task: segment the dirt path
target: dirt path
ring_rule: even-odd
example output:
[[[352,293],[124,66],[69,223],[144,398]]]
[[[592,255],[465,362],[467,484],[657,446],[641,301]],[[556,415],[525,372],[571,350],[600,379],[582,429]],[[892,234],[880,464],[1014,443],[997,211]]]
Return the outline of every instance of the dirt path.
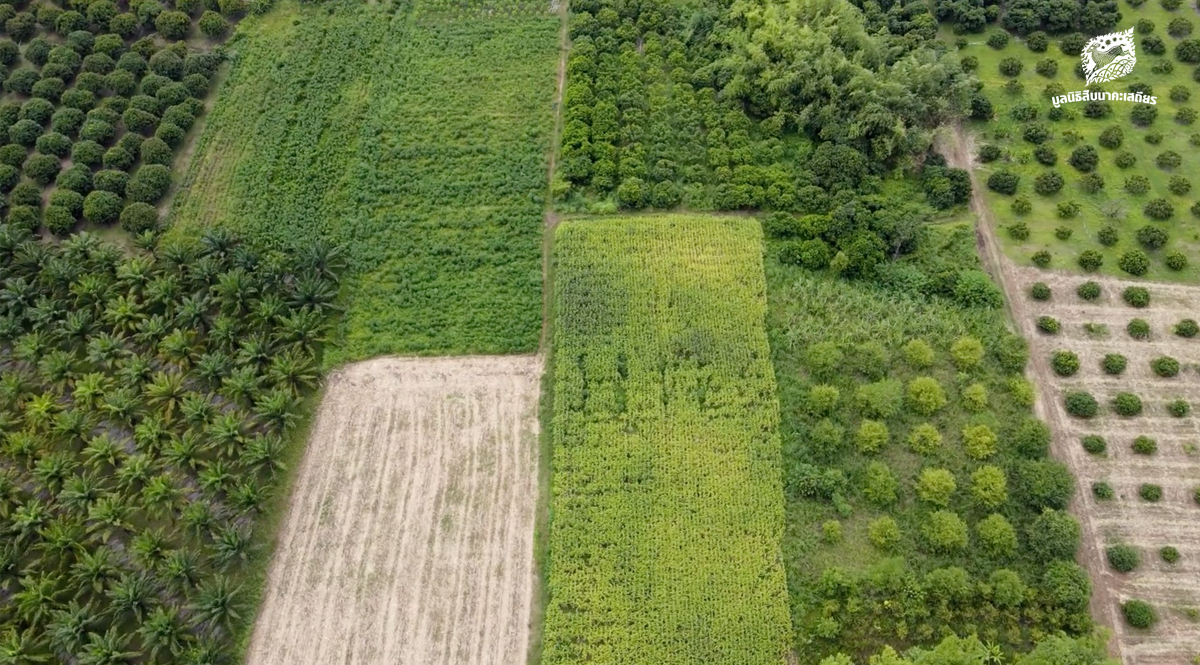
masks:
[[[556,77],[556,95],[554,105],[555,118],[550,153],[548,162],[546,211],[544,217],[544,233],[542,262],[543,292],[542,325],[538,351],[543,354],[548,352],[552,294],[550,268],[553,245],[553,234],[560,217],[553,209],[553,187],[556,170],[556,161],[562,129],[567,60],[569,52],[569,4],[567,0],[553,0],[551,9],[559,14],[561,22],[559,38],[560,55]]]
[[[1077,441],[1069,440],[1065,424],[1066,416],[1053,400],[1055,394],[1044,387],[1051,385],[1054,376],[1044,356],[1033,351],[1026,375],[1039,387],[1035,410],[1036,415],[1050,425],[1053,432],[1052,455],[1067,464],[1079,481],[1080,488],[1071,502],[1070,511],[1079,519],[1083,533],[1082,543],[1076,559],[1088,569],[1094,585],[1090,608],[1092,616],[1112,630],[1115,638],[1109,641],[1110,656],[1122,658],[1122,623],[1117,616],[1117,606],[1109,592],[1110,572],[1100,545],[1101,539],[1097,526],[1085,505],[1083,496],[1089,484],[1082,482],[1081,469],[1071,452],[1078,446]],[[976,234],[979,253],[986,269],[1005,292],[1009,315],[1022,335],[1031,340],[1037,337],[1034,321],[1026,311],[1026,299],[1010,263],[1004,257],[995,234],[995,221],[985,201],[982,183],[973,167],[975,151],[973,139],[962,126],[955,126],[949,141],[940,147],[949,165],[969,171],[972,187],[971,208],[977,217]]]
[[[250,665],[392,664],[524,665],[529,642],[534,513],[537,499],[539,356],[426,359],[381,358],[348,366],[331,375],[294,490],[289,513],[270,571],[265,596],[245,661]]]

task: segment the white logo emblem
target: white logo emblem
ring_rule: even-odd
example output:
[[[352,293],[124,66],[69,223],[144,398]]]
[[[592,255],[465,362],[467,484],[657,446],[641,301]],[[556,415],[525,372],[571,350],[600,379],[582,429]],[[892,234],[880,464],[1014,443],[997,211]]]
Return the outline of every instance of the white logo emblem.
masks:
[[[1136,62],[1133,34],[1134,28],[1121,32],[1117,32],[1095,37],[1088,41],[1080,54],[1087,85],[1107,82],[1129,74]]]

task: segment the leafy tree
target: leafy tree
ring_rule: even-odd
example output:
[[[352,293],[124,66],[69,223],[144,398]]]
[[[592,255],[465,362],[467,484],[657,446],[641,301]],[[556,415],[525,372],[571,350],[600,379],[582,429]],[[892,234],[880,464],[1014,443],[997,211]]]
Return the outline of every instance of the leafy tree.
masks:
[[[928,515],[922,528],[922,532],[927,542],[932,549],[939,552],[950,552],[965,549],[968,543],[967,526],[956,513],[946,510],[938,510]]]
[[[1008,497],[1007,488],[1007,478],[1002,469],[991,465],[984,465],[971,474],[971,492],[974,499],[984,506],[990,508],[995,508],[1005,503]]]
[[[991,514],[976,525],[976,532],[986,554],[993,557],[1009,557],[1015,553],[1018,542],[1015,530],[1006,518],[999,514]]]
[[[1078,523],[1070,514],[1056,510],[1046,509],[1031,522],[1027,532],[1026,547],[1032,557],[1045,564],[1055,560],[1069,560],[1073,559],[1081,538],[1081,531]]]

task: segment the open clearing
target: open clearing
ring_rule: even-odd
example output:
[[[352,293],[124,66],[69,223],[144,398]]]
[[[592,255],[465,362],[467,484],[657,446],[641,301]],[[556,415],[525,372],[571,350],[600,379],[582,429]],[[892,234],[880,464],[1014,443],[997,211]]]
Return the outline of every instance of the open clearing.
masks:
[[[1133,282],[1014,268],[1020,291],[1012,294],[1015,315],[1031,343],[1031,356],[1052,412],[1046,414],[1055,431],[1055,454],[1070,465],[1078,481],[1077,512],[1085,526],[1084,556],[1089,557],[1099,602],[1108,606],[1095,608],[1108,617],[1127,665],[1154,665],[1186,662],[1200,651],[1200,630],[1188,614],[1200,605],[1200,530],[1195,523],[1200,511],[1191,495],[1200,482],[1200,430],[1194,413],[1200,402],[1200,340],[1179,338],[1170,332],[1173,325],[1200,312],[1200,289],[1175,285],[1135,283],[1148,288],[1152,298],[1148,308],[1135,309],[1124,304],[1119,293]],[[1132,598],[1148,601],[1158,610],[1159,623],[1149,631],[1133,629],[1120,620],[1119,603]],[[1062,395],[1071,390],[1087,390],[1102,404],[1101,414],[1089,421],[1067,416]],[[1142,563],[1133,573],[1120,574],[1104,562],[1104,548],[1115,543],[1127,543],[1139,549]],[[1117,392],[1134,392],[1146,406],[1142,416],[1127,419],[1112,413],[1109,403]],[[1077,353],[1082,367],[1073,377],[1059,377],[1048,367],[1051,354],[1062,348]],[[1160,378],[1151,371],[1149,361],[1160,356],[1173,356],[1183,365],[1178,377]],[[1108,352],[1126,355],[1129,367],[1119,377],[1105,374],[1099,364]],[[1102,285],[1103,296],[1090,304],[1075,295],[1076,286],[1091,278]],[[1142,318],[1151,325],[1151,338],[1141,341],[1130,338],[1124,329],[1132,318]],[[1159,450],[1149,457],[1132,453],[1131,442],[1141,434],[1157,440]],[[1103,455],[1088,454],[1079,440],[1090,433],[1104,436],[1108,451]],[[1063,325],[1059,335],[1039,334],[1034,321],[1042,315],[1055,316]],[[1051,301],[1037,302],[1028,297],[1028,287],[1038,281],[1047,283],[1054,293]],[[1166,412],[1166,403],[1182,398],[1192,405],[1193,415],[1177,419]],[[1163,488],[1162,500],[1152,504],[1137,496],[1142,483],[1156,483]],[[1098,500],[1091,488],[1096,481],[1109,482],[1116,494],[1112,500]],[[1182,556],[1176,564],[1167,564],[1157,553],[1164,545],[1177,548]],[[1107,334],[1090,334],[1083,328],[1088,322],[1107,326]]]
[[[537,493],[537,414],[541,361],[537,356],[428,359],[378,359],[349,366],[332,374],[294,490],[290,514],[270,570],[268,586],[245,662],[251,665],[384,663],[525,664],[529,638],[534,516]]]

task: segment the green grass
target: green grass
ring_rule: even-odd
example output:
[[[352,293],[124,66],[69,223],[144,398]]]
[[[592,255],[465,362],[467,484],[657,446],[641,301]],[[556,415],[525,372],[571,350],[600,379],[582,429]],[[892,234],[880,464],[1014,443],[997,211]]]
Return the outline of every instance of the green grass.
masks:
[[[1158,119],[1148,128],[1135,127],[1130,120],[1132,102],[1110,102],[1113,112],[1105,119],[1083,117],[1084,102],[1062,104],[1079,117],[1052,122],[1045,115],[1054,107],[1042,90],[1052,81],[1061,83],[1067,92],[1085,90],[1084,81],[1073,73],[1080,57],[1063,55],[1056,38],[1045,53],[1033,53],[1023,42],[1015,38],[999,52],[984,43],[988,34],[999,26],[989,26],[989,33],[966,36],[970,44],[958,54],[979,58],[978,76],[984,84],[983,93],[994,103],[997,112],[994,121],[971,123],[978,145],[993,143],[1007,149],[1009,159],[980,166],[983,184],[996,168],[1007,168],[1021,175],[1018,195],[1026,195],[1034,205],[1031,213],[1020,217],[1011,211],[1013,197],[986,190],[987,201],[995,215],[1004,252],[1019,264],[1030,264],[1031,254],[1044,249],[1053,253],[1051,267],[1077,270],[1076,257],[1085,249],[1099,250],[1105,257],[1100,273],[1129,277],[1117,267],[1119,255],[1136,247],[1135,230],[1149,223],[1168,229],[1171,239],[1166,248],[1151,253],[1150,279],[1193,282],[1200,280],[1200,269],[1195,258],[1200,250],[1200,227],[1189,209],[1200,197],[1200,179],[1196,179],[1197,148],[1189,143],[1190,135],[1200,134],[1200,123],[1186,126],[1175,123],[1175,111],[1186,106],[1200,111],[1200,86],[1192,78],[1194,67],[1174,59],[1174,46],[1180,41],[1165,32],[1170,19],[1184,16],[1200,28],[1200,17],[1187,4],[1172,13],[1151,0],[1137,9],[1122,1],[1119,8],[1124,16],[1117,30],[1132,28],[1141,19],[1149,19],[1157,25],[1154,33],[1168,45],[1166,55],[1154,56],[1142,49],[1143,34],[1135,33],[1137,64],[1131,74],[1101,86],[1107,92],[1127,92],[1129,84],[1148,83],[1157,97]],[[1056,168],[1067,183],[1058,194],[1046,197],[1033,192],[1034,179],[1047,168],[1032,158],[1034,145],[1021,138],[1026,123],[1013,120],[1011,110],[1023,101],[1038,108],[1037,122],[1047,125],[1054,134],[1049,142],[1060,156]],[[1101,158],[1098,172],[1105,179],[1105,189],[1090,195],[1079,189],[1080,172],[1066,162],[1075,146],[1064,139],[1067,130],[1079,133],[1079,145],[1089,144],[1097,148]],[[999,61],[1010,56],[1024,63],[1018,79],[1024,86],[1023,95],[1011,96],[1003,88],[1009,78],[999,74]],[[1163,223],[1147,219],[1141,210],[1146,201],[1163,197],[1175,206],[1175,216]],[[1116,150],[1099,146],[1098,137],[1109,126],[1119,126],[1124,132],[1124,143]],[[1157,154],[1170,149],[1183,156],[1183,165],[1170,173],[1154,165]],[[1150,179],[1151,191],[1142,195],[1128,195],[1123,188],[1126,177],[1140,174]],[[1190,267],[1178,273],[1166,268],[1162,259],[1166,252],[1178,250],[1192,259]],[[1119,229],[1120,242],[1109,249],[1098,243],[1096,232],[1108,223]],[[1192,192],[1178,197],[1166,189],[1170,175],[1181,175],[1192,181]],[[1082,205],[1083,213],[1074,219],[1058,219],[1056,204],[1074,200]],[[1003,227],[1024,220],[1032,232],[1024,243],[1011,238]],[[1048,58],[1058,62],[1057,76],[1048,79],[1034,71],[1037,62]],[[1124,218],[1108,218],[1102,210],[1106,202],[1125,201]],[[1179,84],[1191,90],[1191,99],[1183,104],[1171,101],[1168,90]],[[1127,150],[1138,158],[1135,166],[1123,170],[1114,164],[1116,153]],[[1151,68],[1160,60],[1172,61],[1175,70],[1169,74],[1155,74]],[[1054,232],[1059,225],[1074,229],[1068,241],[1056,239]],[[1164,137],[1158,146],[1146,143],[1145,136],[1159,131]],[[943,37],[951,42],[957,37],[944,29]]]
[[[1009,383],[1020,378],[1000,363],[997,351],[1011,336],[1001,311],[960,308],[948,300],[916,298],[810,272],[767,258],[766,268],[769,308],[767,324],[779,393],[787,504],[787,526],[784,549],[795,632],[795,646],[801,662],[813,662],[838,651],[862,656],[890,643],[895,646],[936,644],[946,630],[976,632],[984,639],[1014,649],[1025,648],[1040,630],[1087,629],[1087,612],[1068,613],[1040,595],[1016,607],[1000,607],[977,589],[948,604],[923,580],[930,571],[947,567],[963,568],[975,584],[984,583],[996,569],[1014,570],[1028,586],[1039,587],[1044,565],[1027,557],[1020,544],[1012,555],[986,554],[974,528],[986,516],[998,512],[1014,526],[1023,544],[1026,526],[1041,511],[1020,488],[1027,464],[1012,446],[1012,432],[1032,414],[1014,395]],[[862,452],[856,446],[854,435],[865,416],[855,394],[860,386],[885,378],[905,385],[918,376],[933,376],[943,387],[949,404],[931,416],[919,416],[904,402],[895,414],[881,419],[889,429],[890,441],[876,453]],[[935,507],[919,500],[914,485],[923,468],[943,468],[954,474],[958,488],[947,506],[968,524],[970,543],[964,551],[934,552],[921,533]],[[964,269],[978,264],[971,251],[972,236],[952,224],[933,228],[924,253],[940,252]],[[1008,480],[1008,500],[994,508],[983,506],[971,497],[971,474],[984,464],[1000,467]],[[875,504],[865,496],[866,470],[874,462],[884,462],[898,482],[895,502]],[[963,428],[984,423],[999,435],[999,451],[985,460],[972,459],[963,448]],[[982,340],[986,352],[980,366],[963,370],[951,363],[950,346],[966,335]],[[867,536],[870,521],[889,515],[899,525],[900,541],[889,550],[876,549]],[[928,421],[943,435],[941,448],[920,455],[905,444],[912,428]],[[934,349],[934,365],[918,370],[907,363],[901,349],[913,338],[923,339]],[[845,429],[843,444],[835,451],[816,448],[817,425],[824,416]],[[809,360],[810,348],[817,343],[834,343],[843,356],[833,368],[821,372]],[[828,415],[817,413],[809,397],[812,387],[824,384],[838,388],[838,399]],[[961,391],[977,382],[987,388],[987,407],[977,413],[967,409]],[[804,489],[817,477],[829,473],[839,475],[841,485],[825,494]],[[842,522],[843,540],[829,544],[822,539],[822,524],[833,519]],[[879,344],[886,355],[882,363],[870,361],[869,344]]]
[[[235,64],[212,113],[173,209],[174,233],[188,233],[197,225],[226,224],[275,245],[295,237],[327,237],[345,248],[352,269],[342,288],[346,309],[330,364],[386,353],[501,353],[534,350],[541,326],[541,235],[560,19],[548,11],[505,2],[500,9],[466,3],[360,4],[343,2],[312,6],[286,2],[264,18],[244,21],[234,42]]]
[[[554,459],[549,542],[549,587],[542,664],[606,662],[669,664],[779,665],[788,647],[789,623],[779,545],[784,522],[775,385],[763,322],[766,307],[760,225],[747,218],[664,215],[562,223],[556,232],[556,307],[553,418]]]

